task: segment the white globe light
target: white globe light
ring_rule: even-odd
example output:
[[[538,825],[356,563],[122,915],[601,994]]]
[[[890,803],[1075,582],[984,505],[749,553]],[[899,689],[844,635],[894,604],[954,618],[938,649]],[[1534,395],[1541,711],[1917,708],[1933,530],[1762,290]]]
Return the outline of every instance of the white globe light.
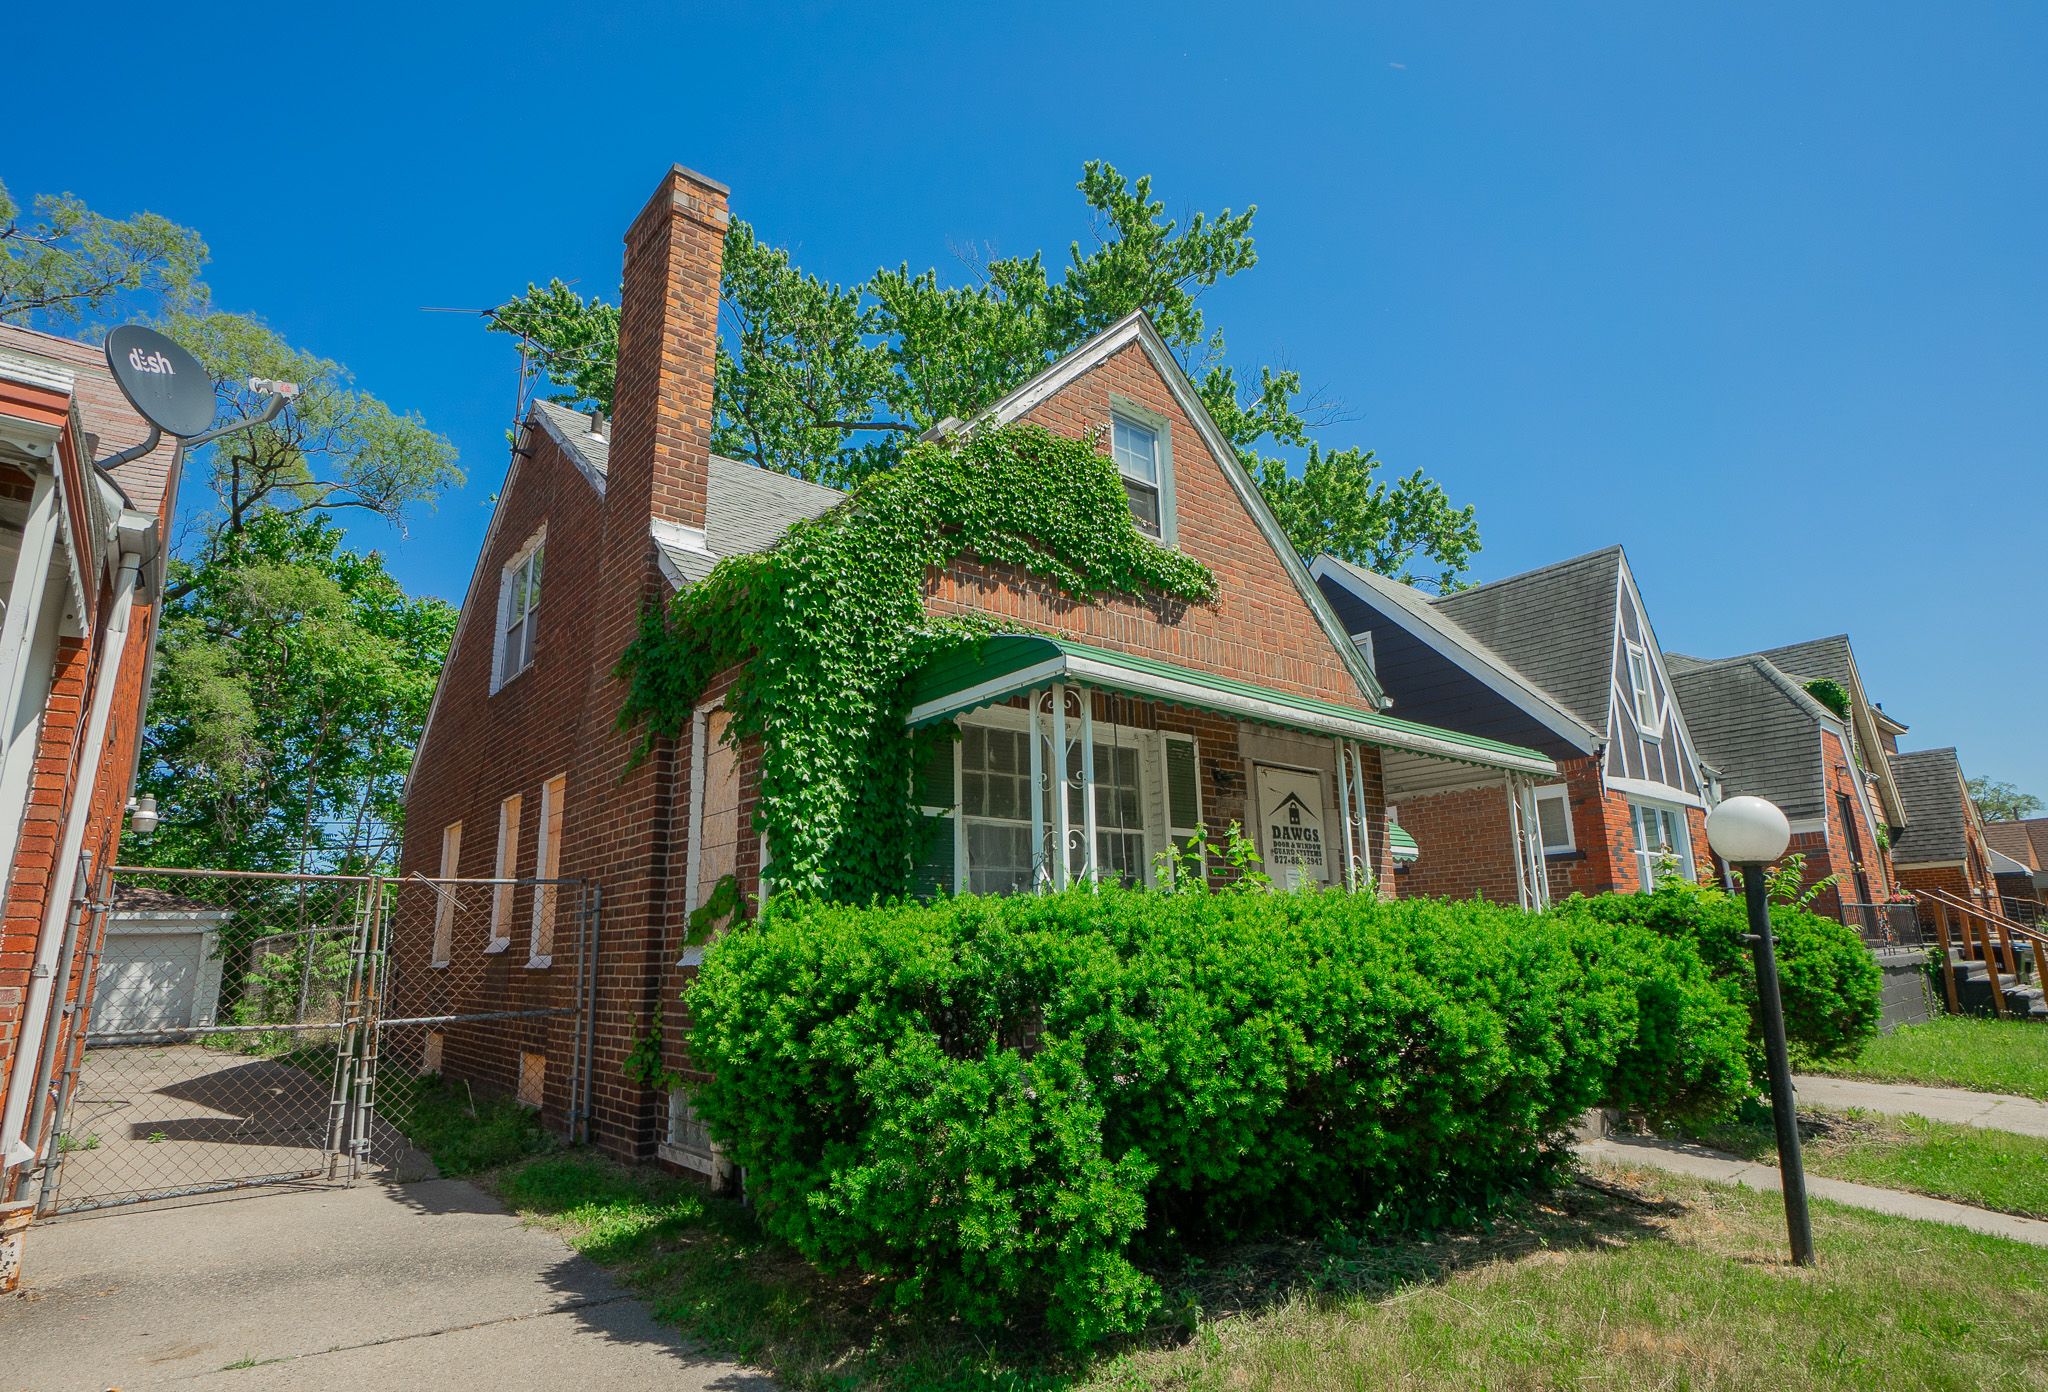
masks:
[[[1737,796],[1719,803],[1709,814],[1706,824],[1707,837],[1714,852],[1731,865],[1765,864],[1776,861],[1789,847],[1791,833],[1788,819],[1775,804],[1755,796]]]

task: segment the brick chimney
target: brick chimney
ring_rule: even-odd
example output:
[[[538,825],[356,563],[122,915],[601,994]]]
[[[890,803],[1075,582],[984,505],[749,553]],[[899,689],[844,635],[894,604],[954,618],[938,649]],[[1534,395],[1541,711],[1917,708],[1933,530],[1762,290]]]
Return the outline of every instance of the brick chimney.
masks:
[[[673,166],[626,233],[613,433],[606,493],[607,512],[619,517],[636,512],[649,518],[670,542],[702,548],[706,513],[722,247],[729,219],[727,187],[681,166]]]

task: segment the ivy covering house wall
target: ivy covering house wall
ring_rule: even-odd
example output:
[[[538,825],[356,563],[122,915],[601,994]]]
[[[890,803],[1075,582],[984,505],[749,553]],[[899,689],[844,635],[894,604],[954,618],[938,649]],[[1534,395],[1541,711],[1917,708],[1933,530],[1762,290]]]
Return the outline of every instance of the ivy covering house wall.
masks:
[[[761,741],[760,786],[753,822],[773,857],[765,872],[777,889],[860,902],[904,893],[924,825],[910,792],[915,759],[949,730],[910,733],[906,726],[911,678],[932,655],[995,630],[991,619],[928,616],[923,592],[930,573],[967,558],[1020,567],[1084,603],[1111,594],[1154,593],[1197,604],[1214,599],[1216,580],[1204,565],[1139,533],[1114,465],[1088,441],[1058,436],[1034,425],[1010,425],[910,447],[896,467],[867,478],[830,514],[798,524],[769,552],[726,558],[701,582],[647,612],[617,671],[630,685],[620,724],[643,728],[647,741],[680,735],[712,679],[739,667],[725,698],[731,739]]]

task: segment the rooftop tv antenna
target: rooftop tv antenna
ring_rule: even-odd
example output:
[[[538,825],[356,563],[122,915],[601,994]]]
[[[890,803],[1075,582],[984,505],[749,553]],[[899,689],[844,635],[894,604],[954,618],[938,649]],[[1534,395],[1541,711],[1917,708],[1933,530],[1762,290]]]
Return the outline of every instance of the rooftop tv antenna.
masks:
[[[295,383],[259,378],[249,378],[249,388],[266,396],[260,413],[211,429],[216,403],[213,381],[196,358],[167,335],[138,325],[123,325],[109,333],[104,346],[108,366],[125,397],[151,427],[143,442],[97,462],[100,469],[110,468],[144,456],[156,448],[166,433],[189,448],[274,420],[300,389]]]

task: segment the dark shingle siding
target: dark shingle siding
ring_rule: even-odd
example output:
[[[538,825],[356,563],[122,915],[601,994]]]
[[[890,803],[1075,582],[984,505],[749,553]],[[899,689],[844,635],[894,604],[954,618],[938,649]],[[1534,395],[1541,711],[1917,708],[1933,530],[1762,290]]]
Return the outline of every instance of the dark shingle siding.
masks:
[[[1622,551],[1617,546],[1434,600],[1435,607],[1596,731],[1608,731],[1613,664],[1613,639]]]
[[[1905,806],[1908,825],[1893,842],[1894,857],[1900,864],[1965,860],[1967,848],[1967,818],[1963,803],[1962,777],[1956,752],[1952,747],[1898,754],[1890,760]]]

